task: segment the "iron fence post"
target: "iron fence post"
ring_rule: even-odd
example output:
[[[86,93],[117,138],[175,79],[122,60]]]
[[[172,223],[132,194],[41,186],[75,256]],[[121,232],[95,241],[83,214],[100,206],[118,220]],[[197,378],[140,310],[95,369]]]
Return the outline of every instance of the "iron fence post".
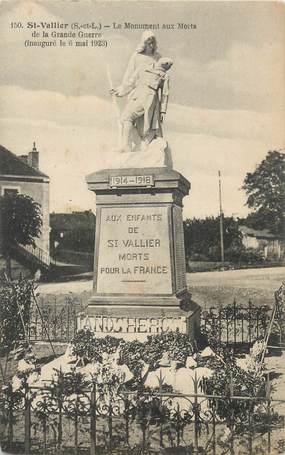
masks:
[[[62,402],[61,398],[59,398],[58,403],[59,416],[58,425],[58,441],[57,446],[58,444],[58,450],[61,451],[62,441]]]
[[[159,439],[160,447],[164,446],[163,445],[163,429],[162,418],[160,418],[160,430]],[[160,370],[159,385],[159,393],[162,393],[163,391],[163,387],[162,389],[163,384],[163,380],[162,373]],[[163,400],[162,396],[160,394],[159,401],[160,416],[162,416]]]
[[[111,395],[110,393],[109,406],[108,418],[109,436],[109,450],[111,454],[112,448],[112,440],[113,434],[112,415],[113,408],[112,407],[112,400]]]
[[[197,374],[195,371],[194,382],[194,449],[193,453],[198,455],[199,449],[199,423],[198,418],[199,420],[198,398],[198,383]]]
[[[266,391],[267,411],[267,418],[268,422],[267,433],[267,440],[268,454],[272,453],[271,452],[271,383],[269,377],[269,372],[267,375],[266,387]]]
[[[49,305],[48,312],[47,326],[46,333],[46,341],[49,341],[50,337],[50,330],[51,320],[50,322],[51,316],[51,308]],[[45,330],[45,325],[43,326],[44,330]]]
[[[221,318],[222,314],[222,310],[220,308],[218,313],[219,323],[219,342],[223,341],[222,340],[222,316]]]
[[[178,402],[177,407],[177,447],[179,447],[180,443],[180,407]]]
[[[55,341],[57,338],[57,310],[56,299],[54,302],[54,320],[53,335]]]
[[[9,449],[12,448],[13,442],[13,400],[11,399],[9,403],[8,416],[8,447]]]
[[[44,445],[44,449],[43,451],[44,455],[46,454],[47,450],[47,419],[45,414],[44,412],[43,419],[43,429]],[[46,397],[44,397],[44,410],[46,410]]]
[[[145,453],[146,443],[146,426],[144,421],[142,424],[142,451],[143,455]]]
[[[67,309],[67,341],[70,341],[69,332],[70,316],[70,309],[68,304]]]
[[[94,381],[92,388],[90,400],[90,455],[95,455],[96,451],[96,430],[97,432],[96,423],[96,384]]]
[[[252,336],[251,330],[252,332],[252,325],[251,327],[252,320],[251,316],[252,308],[252,303],[250,299],[249,298],[248,307],[248,340],[250,344],[252,339],[252,338],[251,334]]]
[[[141,407],[141,419],[142,437],[142,453],[145,454],[146,448],[146,440],[147,422],[147,417],[145,404],[142,400]]]
[[[60,340],[63,341],[67,341],[64,338],[64,327],[62,321],[62,309],[61,309],[58,314],[59,314],[60,327]]]
[[[213,435],[213,455],[216,455],[216,401],[214,398],[213,403],[213,417],[212,421]]]
[[[253,444],[253,436],[252,432],[253,428],[251,415],[252,409],[252,408],[253,407],[249,406],[248,418],[248,422],[249,440],[249,455],[252,455]]]
[[[226,314],[226,342],[228,345],[229,341],[229,316],[230,315]]]
[[[75,451],[76,455],[80,454],[79,453],[78,440],[78,394],[76,393],[75,409],[74,422],[74,427],[75,433],[74,438],[75,436]]]
[[[234,412],[233,405],[234,401],[232,398],[234,395],[234,386],[232,372],[230,372],[230,382],[229,386],[230,396],[230,405],[231,403],[230,412],[230,451],[231,455],[234,455]]]
[[[125,402],[125,418],[126,426],[125,424],[126,434],[126,442],[129,447],[129,398],[127,395],[127,398]]]
[[[233,315],[234,319],[233,323],[234,327],[234,346],[233,351],[235,354],[236,350],[236,345],[237,331],[236,318],[237,312],[237,308],[236,299],[234,299],[233,306]]]
[[[77,314],[76,305],[73,309],[73,336],[72,334],[73,338],[76,334],[77,332]]]
[[[59,415],[58,424],[58,436],[57,447],[59,452],[61,451],[62,445],[62,419],[63,399],[63,391],[62,374],[62,370],[60,366],[60,370],[58,378],[57,391],[57,403]]]
[[[25,448],[25,454],[28,455],[30,454],[31,442],[31,403],[30,399],[29,392],[28,384],[26,383],[24,388],[25,392],[25,396],[24,400],[25,404],[25,415],[24,419],[25,427],[25,440],[24,444]]]

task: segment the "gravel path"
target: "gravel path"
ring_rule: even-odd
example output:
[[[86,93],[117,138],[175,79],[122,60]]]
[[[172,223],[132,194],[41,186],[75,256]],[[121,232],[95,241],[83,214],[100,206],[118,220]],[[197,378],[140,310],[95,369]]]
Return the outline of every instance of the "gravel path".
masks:
[[[215,306],[220,305],[224,306],[232,303],[235,297],[238,304],[246,305],[249,299],[256,305],[267,305],[271,306],[274,301],[274,291],[278,289],[283,281],[285,281],[285,267],[275,267],[277,268],[253,269],[246,269],[240,270],[207,272],[187,274],[187,282],[194,301],[198,303],[203,307]]]
[[[280,286],[281,282],[285,280],[285,267],[275,267],[277,268],[253,269],[249,269],[226,271],[203,272],[197,273],[187,273],[187,279],[188,285],[191,292],[196,293],[196,289],[205,288],[212,289],[219,288],[232,289],[232,294],[235,294],[234,289],[242,289],[249,290],[254,289],[262,292],[266,291],[271,295]],[[56,293],[71,292],[88,291],[92,290],[92,279],[65,282],[47,283],[40,284],[38,290],[41,293]]]

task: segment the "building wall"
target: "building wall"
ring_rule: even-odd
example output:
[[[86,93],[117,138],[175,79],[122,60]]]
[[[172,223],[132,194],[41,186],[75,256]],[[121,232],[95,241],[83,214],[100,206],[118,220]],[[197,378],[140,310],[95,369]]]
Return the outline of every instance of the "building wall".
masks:
[[[258,240],[254,237],[249,236],[245,234],[244,236],[243,234],[242,241],[243,245],[247,248],[258,248],[259,246]]]
[[[273,259],[277,260],[281,259],[284,253],[284,250],[283,252],[281,241],[277,239],[275,239],[268,241],[268,242],[264,249],[265,257],[269,259]]]
[[[19,262],[13,259],[11,261],[11,278],[13,279],[28,278],[33,278],[34,275],[36,271],[36,268],[30,268],[26,267],[23,263],[19,263]],[[4,257],[0,255],[0,272],[1,274],[6,271],[6,261]]]
[[[2,195],[5,187],[17,188],[19,189],[19,193],[28,195],[41,205],[43,223],[42,228],[42,232],[40,238],[36,238],[36,245],[49,253],[49,182],[22,180],[20,181],[9,179],[6,180],[0,180],[0,194]]]
[[[253,248],[260,251],[264,254],[265,259],[274,260],[278,260],[284,257],[284,246],[280,239],[274,239],[258,238],[244,234],[242,240],[243,245],[247,248]]]

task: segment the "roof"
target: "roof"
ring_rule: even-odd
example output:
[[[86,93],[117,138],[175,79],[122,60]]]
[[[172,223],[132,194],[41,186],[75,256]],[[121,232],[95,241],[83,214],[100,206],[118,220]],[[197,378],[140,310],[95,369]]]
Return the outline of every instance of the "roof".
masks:
[[[248,227],[244,225],[240,225],[242,226],[239,226],[239,229],[242,233],[252,237],[267,239],[276,239],[280,238],[278,236],[271,233],[268,229],[258,230]]]
[[[93,228],[95,224],[95,214],[90,210],[88,211],[77,212],[67,213],[50,213],[50,223],[51,229],[62,231],[72,230],[76,227],[79,228]]]
[[[39,177],[48,178],[48,176],[40,171],[32,167],[25,163],[16,155],[8,150],[4,147],[0,145],[0,175],[19,176]]]

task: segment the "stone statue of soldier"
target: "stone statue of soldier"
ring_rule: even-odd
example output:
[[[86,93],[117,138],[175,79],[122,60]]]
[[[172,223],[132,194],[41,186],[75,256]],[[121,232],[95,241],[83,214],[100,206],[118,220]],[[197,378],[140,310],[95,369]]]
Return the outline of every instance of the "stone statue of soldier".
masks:
[[[162,132],[161,123],[163,122],[163,118],[166,113],[169,94],[169,77],[167,72],[171,67],[173,63],[170,58],[159,58],[159,60],[151,66],[138,68],[121,86],[116,89],[111,89],[111,94],[121,97],[129,95],[127,104],[121,116],[122,128],[122,138],[120,152],[128,152],[132,151],[132,133],[134,128],[142,127],[138,131],[144,148],[146,148],[155,137],[162,137]]]

